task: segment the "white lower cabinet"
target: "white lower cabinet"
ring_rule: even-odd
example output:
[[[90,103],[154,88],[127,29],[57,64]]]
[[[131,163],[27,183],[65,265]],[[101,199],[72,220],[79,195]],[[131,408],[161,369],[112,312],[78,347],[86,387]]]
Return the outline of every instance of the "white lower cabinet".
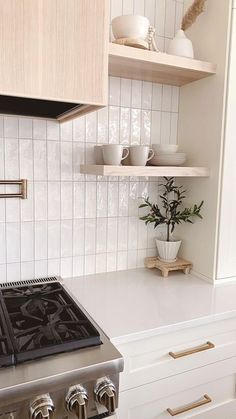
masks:
[[[167,419],[173,417],[180,419],[236,419],[236,363],[235,334],[232,330],[235,326],[235,320],[218,322],[214,325],[205,326],[203,336],[208,343],[208,335],[204,332],[214,332],[209,336],[214,337],[214,348],[208,350],[208,347],[200,352],[191,352],[178,359],[172,359],[172,367],[168,361],[165,365],[165,356],[161,358],[161,350],[157,351],[156,359],[153,351],[156,344],[161,342],[161,335],[157,339],[146,339],[143,343],[143,355],[140,346],[135,352],[135,343],[125,345],[125,372],[121,381],[121,389],[117,419]],[[183,335],[179,332],[176,336],[172,335],[171,342],[176,350],[176,354],[192,346],[183,338],[184,330]],[[168,336],[163,336],[163,347],[168,343]],[[134,360],[137,356],[140,364],[134,368]],[[190,329],[186,333],[186,337],[191,338]],[[217,330],[212,330],[215,326],[217,326]],[[141,342],[137,340],[137,345]],[[118,349],[122,352],[121,347]],[[130,345],[130,353],[128,348]]]

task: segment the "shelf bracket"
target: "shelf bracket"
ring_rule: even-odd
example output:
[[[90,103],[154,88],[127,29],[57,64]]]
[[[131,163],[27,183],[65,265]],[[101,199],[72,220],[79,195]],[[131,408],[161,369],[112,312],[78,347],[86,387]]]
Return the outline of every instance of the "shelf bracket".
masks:
[[[19,180],[0,180],[0,185],[19,185],[19,193],[0,193],[0,198],[16,198],[27,199],[27,179],[23,179]]]

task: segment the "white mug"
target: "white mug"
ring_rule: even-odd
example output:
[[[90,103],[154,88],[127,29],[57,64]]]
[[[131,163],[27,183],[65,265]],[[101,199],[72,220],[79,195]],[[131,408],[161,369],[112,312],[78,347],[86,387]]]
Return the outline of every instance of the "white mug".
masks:
[[[145,166],[147,162],[148,161],[154,157],[154,151],[147,145],[135,145],[130,147],[130,157],[131,165],[136,166]]]
[[[122,160],[124,160],[129,154],[129,149],[122,146],[123,145],[115,144],[110,144],[108,145],[103,145],[102,147],[104,164],[109,165],[120,165]]]
[[[94,146],[94,156],[96,165],[103,165],[104,163],[102,147],[102,145],[98,145]]]

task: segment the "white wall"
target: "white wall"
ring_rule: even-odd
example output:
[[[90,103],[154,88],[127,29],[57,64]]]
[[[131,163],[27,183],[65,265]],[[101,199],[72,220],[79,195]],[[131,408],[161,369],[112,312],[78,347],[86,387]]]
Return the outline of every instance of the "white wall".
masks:
[[[236,106],[236,9],[233,10],[232,29],[230,63],[229,72],[227,110],[226,117],[225,144],[224,149],[223,172],[221,203],[219,240],[217,275],[217,279],[225,278],[236,277],[236,250],[235,246],[236,234],[236,166],[235,162],[236,152],[236,120],[235,116]]]
[[[109,107],[60,126],[57,122],[11,116],[0,116],[0,179],[10,179],[27,178],[29,182],[28,200],[8,199],[0,199],[0,281],[24,279],[49,275],[60,274],[65,277],[138,267],[142,266],[144,257],[155,253],[155,244],[153,238],[156,234],[152,229],[148,230],[138,217],[138,197],[148,195],[155,200],[157,196],[157,183],[144,178],[111,179],[80,175],[79,164],[85,162],[93,162],[93,147],[95,143],[149,144],[153,142],[175,143],[177,135],[179,88],[116,78],[110,78]],[[163,49],[180,24],[182,14],[183,4],[180,0],[112,0],[111,9],[111,17],[124,13],[136,13],[145,14],[157,28],[157,40],[159,48]]]

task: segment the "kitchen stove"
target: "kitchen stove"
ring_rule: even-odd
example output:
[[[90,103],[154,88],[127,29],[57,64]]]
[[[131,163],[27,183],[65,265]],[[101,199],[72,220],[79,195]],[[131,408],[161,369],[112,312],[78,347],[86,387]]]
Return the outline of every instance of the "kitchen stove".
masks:
[[[114,414],[118,404],[119,382],[119,374],[123,369],[123,358],[106,336],[64,286],[61,279],[56,277],[8,284],[0,284],[0,419],[41,419],[45,418],[68,419],[76,418],[83,419],[109,417]]]

